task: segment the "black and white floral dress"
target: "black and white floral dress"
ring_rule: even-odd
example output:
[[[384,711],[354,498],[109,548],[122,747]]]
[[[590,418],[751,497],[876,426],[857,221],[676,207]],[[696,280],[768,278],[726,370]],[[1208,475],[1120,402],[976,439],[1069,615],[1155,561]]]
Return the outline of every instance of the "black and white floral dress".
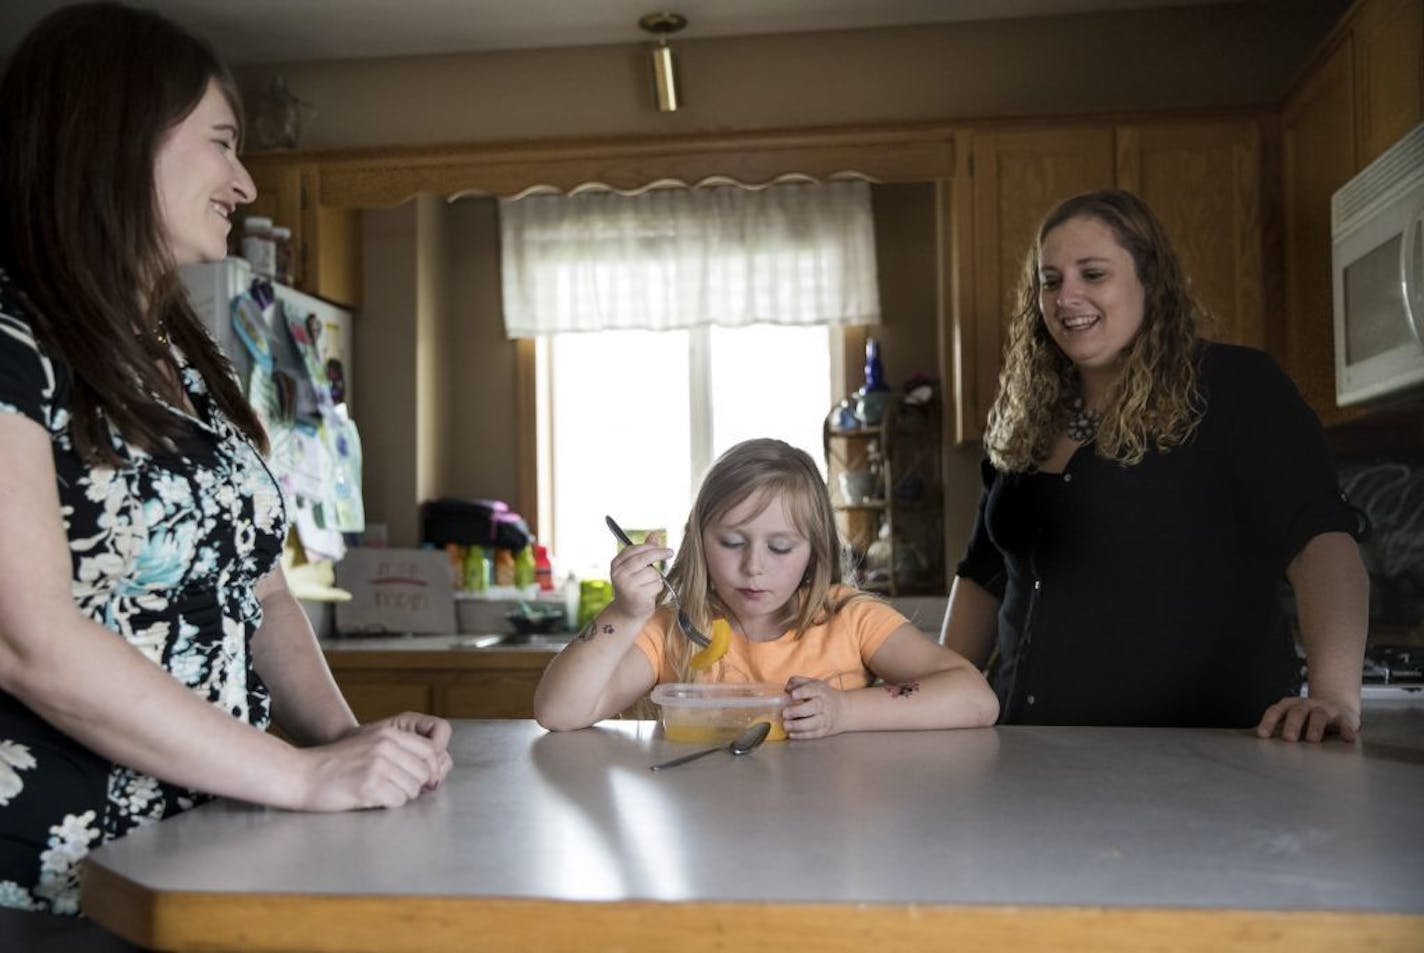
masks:
[[[155,457],[114,439],[127,464],[119,469],[87,466],[74,451],[69,430],[70,387],[65,372],[37,346],[12,282],[0,267],[0,411],[30,417],[50,434],[63,522],[71,553],[73,599],[81,613],[113,632],[198,695],[242,720],[264,729],[269,721],[269,694],[253,668],[249,641],[262,619],[253,584],[277,563],[287,524],[280,491],[256,451],[216,408],[199,374],[177,354],[184,385],[197,417],[181,413],[192,426],[175,454]],[[14,697],[0,689],[0,906],[68,914],[78,913],[79,862],[92,847],[198,804],[204,796],[110,762],[53,728]]]

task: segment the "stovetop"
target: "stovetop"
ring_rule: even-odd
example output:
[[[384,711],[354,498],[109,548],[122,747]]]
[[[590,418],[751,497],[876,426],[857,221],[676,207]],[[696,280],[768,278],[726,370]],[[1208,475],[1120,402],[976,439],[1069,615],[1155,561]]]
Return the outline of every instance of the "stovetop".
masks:
[[[1372,646],[1366,650],[1363,671],[1363,684],[1368,685],[1409,685],[1424,686],[1424,651],[1416,647],[1390,647]]]

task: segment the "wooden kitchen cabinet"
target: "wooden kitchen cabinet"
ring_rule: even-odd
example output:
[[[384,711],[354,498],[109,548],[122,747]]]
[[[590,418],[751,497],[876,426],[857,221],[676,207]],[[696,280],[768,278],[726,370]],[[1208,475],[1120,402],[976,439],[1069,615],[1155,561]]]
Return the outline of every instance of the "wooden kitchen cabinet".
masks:
[[[347,307],[359,307],[361,300],[361,273],[360,212],[355,209],[326,207],[320,203],[320,178],[316,165],[285,156],[255,155],[242,158],[259,192],[255,201],[240,211],[242,217],[253,215],[270,217],[274,224],[291,228],[293,253],[293,285],[303,291]],[[234,241],[241,242],[241,227],[234,228]]]
[[[956,432],[959,443],[980,438],[995,394],[1002,357],[1004,323],[1015,306],[1014,297],[1026,257],[1042,217],[1063,199],[1077,193],[1114,185],[1113,130],[1107,125],[1057,125],[977,130],[972,133],[972,209],[955,212],[971,215],[972,292],[968,312],[958,333],[964,348],[958,367],[961,380]]]
[[[463,673],[457,678],[438,686],[436,690],[436,709],[445,718],[533,718],[533,697],[542,673],[542,666],[536,669],[518,668]]]
[[[1334,423],[1345,416],[1335,402],[1330,200],[1334,192],[1355,172],[1354,103],[1352,80],[1352,44],[1347,36],[1323,63],[1287,100],[1282,115],[1285,286],[1284,367],[1324,424]]]
[[[1216,322],[1204,332],[1211,339],[1265,349],[1267,342],[1263,297],[1263,265],[1260,128],[1256,120],[1246,119],[1128,125],[1116,129],[1117,186],[1140,195],[1165,225],[1196,294],[1212,314]]]
[[[1424,119],[1424,0],[1366,0],[1356,6],[1350,27],[1353,50],[1353,94],[1355,117],[1356,163],[1361,169]]]
[[[360,723],[366,723],[405,711],[434,712],[432,700],[434,693],[430,678],[419,673],[409,674],[402,678],[382,675],[355,675],[347,673],[337,677],[338,685]]]
[[[324,653],[338,685],[359,720],[364,723],[409,710],[425,712],[449,718],[532,718],[533,696],[542,672],[554,653],[547,650],[472,650],[446,649],[385,651],[345,647]]]
[[[1424,0],[1363,0],[1354,5],[1320,57],[1291,92],[1282,109],[1285,301],[1282,364],[1326,426],[1360,417],[1364,410],[1338,408],[1335,397],[1331,222],[1331,197],[1342,185],[1424,117]]]
[[[956,431],[959,442],[981,438],[1002,364],[1003,326],[1018,304],[1015,297],[1026,258],[1043,216],[1062,200],[1088,190],[1118,187],[1140,194],[1164,222],[1201,298],[1218,319],[1208,337],[1260,347],[1267,345],[1264,287],[1260,122],[1254,118],[1135,122],[1115,127],[1092,123],[977,132],[973,133],[971,279],[973,287],[969,317],[957,329],[964,353],[958,369],[964,377]]]
[[[301,221],[301,206],[300,169],[296,164],[266,161],[258,157],[244,156],[242,160],[256,188],[256,195],[253,201],[239,209],[230,237],[230,252],[239,254],[243,231],[241,219],[252,216],[268,217],[274,224],[292,229],[293,248],[297,248]],[[294,285],[300,277],[298,262],[294,260]]]

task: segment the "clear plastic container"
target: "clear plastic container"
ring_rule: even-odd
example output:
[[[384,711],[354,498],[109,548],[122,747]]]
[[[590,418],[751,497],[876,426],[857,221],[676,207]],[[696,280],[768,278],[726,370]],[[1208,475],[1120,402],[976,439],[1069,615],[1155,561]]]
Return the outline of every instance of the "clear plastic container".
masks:
[[[715,744],[732,741],[744,728],[758,721],[769,721],[772,726],[767,741],[782,740],[786,737],[781,718],[782,709],[791,701],[782,686],[770,683],[666,683],[655,686],[651,694],[651,700],[660,706],[664,735],[668,740]]]
[[[274,245],[274,257],[273,261],[274,279],[278,283],[290,285],[293,280],[294,253],[291,229],[283,226],[274,226],[271,230],[271,234]]]
[[[276,244],[272,233],[273,223],[270,218],[258,216],[250,216],[244,219],[241,254],[250,264],[254,275],[271,280],[275,278],[276,260]]]

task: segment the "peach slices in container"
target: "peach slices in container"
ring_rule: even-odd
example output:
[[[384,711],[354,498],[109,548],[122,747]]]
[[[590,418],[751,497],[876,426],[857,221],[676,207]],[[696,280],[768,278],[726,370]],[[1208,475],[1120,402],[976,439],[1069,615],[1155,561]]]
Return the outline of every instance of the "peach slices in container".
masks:
[[[660,706],[664,735],[668,740],[709,744],[728,743],[749,726],[759,721],[768,721],[772,728],[766,740],[784,740],[786,736],[780,712],[791,701],[782,686],[769,683],[665,683],[655,686],[651,694],[651,700]],[[732,635],[730,626],[724,619],[717,619],[711,627],[710,644],[693,655],[688,666],[695,672],[708,669],[728,651]]]
[[[791,701],[782,686],[769,683],[665,683],[654,686],[651,699],[660,706],[664,736],[671,741],[713,744],[729,742],[754,722],[767,721],[772,725],[767,741],[784,740],[786,736],[781,717],[782,709]]]

